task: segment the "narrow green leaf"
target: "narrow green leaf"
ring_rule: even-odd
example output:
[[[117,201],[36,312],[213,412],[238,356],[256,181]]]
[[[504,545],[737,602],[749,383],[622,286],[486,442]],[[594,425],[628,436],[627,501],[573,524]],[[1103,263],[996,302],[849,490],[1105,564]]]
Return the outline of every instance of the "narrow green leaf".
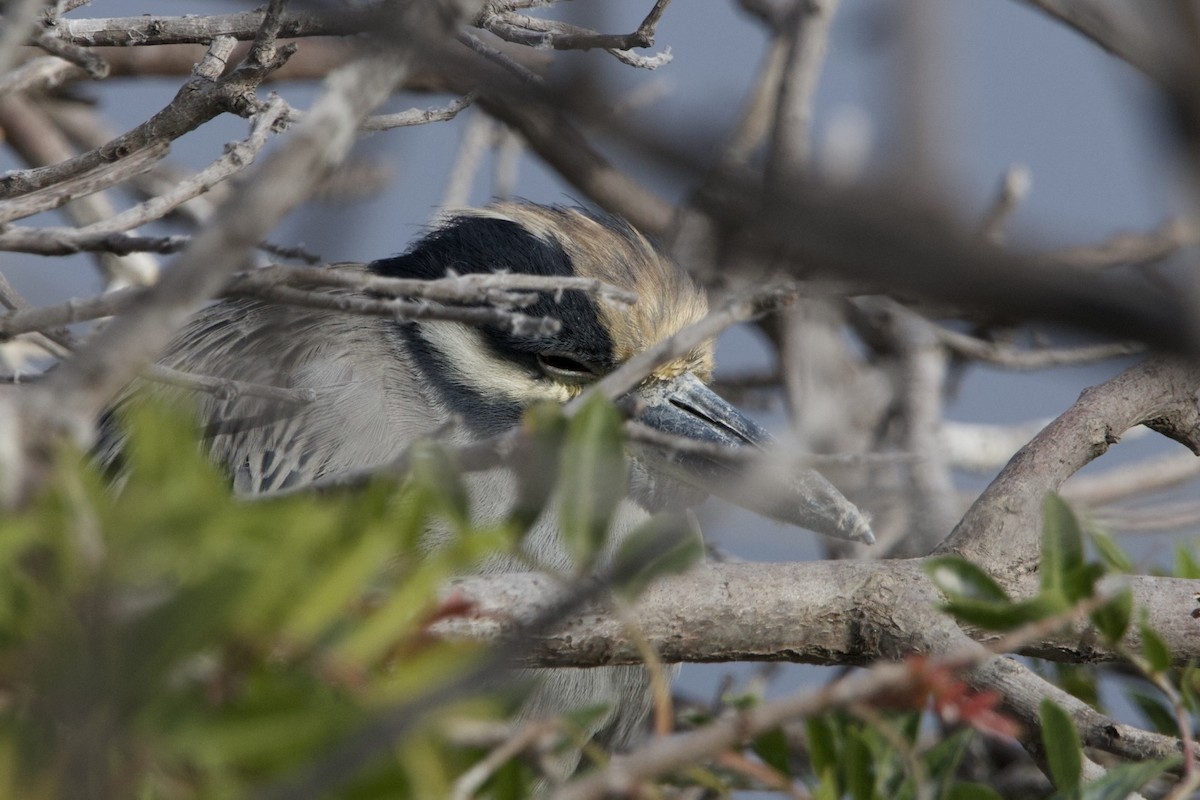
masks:
[[[346,615],[348,604],[363,593],[370,578],[377,574],[393,552],[393,542],[381,532],[369,532],[331,564],[328,572],[313,586],[296,600],[294,607],[282,627],[282,635],[289,644],[304,644],[318,636],[329,626]]]
[[[1041,734],[1052,779],[1057,789],[1069,796],[1078,796],[1082,779],[1082,752],[1079,734],[1071,717],[1055,703],[1046,698],[1040,705]]]
[[[1180,690],[1189,712],[1193,717],[1200,715],[1200,669],[1193,663],[1189,663],[1180,674]]]
[[[1093,526],[1089,531],[1090,537],[1101,558],[1112,572],[1129,573],[1133,571],[1133,563],[1129,557],[1108,533]]]
[[[753,750],[764,762],[783,775],[791,777],[790,751],[786,737],[781,728],[775,728],[757,737],[753,742]]]
[[[809,757],[814,773],[823,778],[828,774],[830,782],[834,784],[834,795],[838,794],[837,783],[833,778],[836,773],[838,763],[839,741],[833,725],[829,719],[823,717],[816,716],[805,719],[806,738]]]
[[[1127,692],[1127,696],[1130,701],[1142,714],[1156,732],[1169,735],[1178,734],[1177,720],[1171,709],[1156,695],[1151,695],[1136,689],[1132,689]]]
[[[1084,787],[1083,800],[1123,800],[1131,794],[1136,792],[1148,783],[1180,763],[1181,757],[1172,757],[1167,759],[1146,761],[1135,763],[1121,763],[1108,767],[1105,775]]]
[[[839,790],[834,767],[829,766],[819,771],[818,782],[812,793],[813,800],[839,800],[841,794]]]
[[[1193,551],[1191,544],[1184,542],[1179,542],[1176,547],[1174,576],[1187,579],[1200,579],[1200,565]]]
[[[978,600],[999,603],[1008,603],[1010,598],[1000,585],[986,572],[971,562],[959,556],[941,556],[926,560],[924,568],[936,586],[952,600]]]
[[[1101,711],[1100,698],[1096,669],[1077,664],[1046,662],[1047,671],[1042,675],[1054,684],[1091,706]]]
[[[410,451],[411,467],[409,477],[410,482],[426,490],[436,509],[460,531],[470,527],[470,501],[460,468],[444,447],[433,441],[418,441],[412,445]]]
[[[512,513],[512,521],[523,530],[532,526],[545,509],[558,482],[563,446],[567,431],[567,423],[561,404],[539,403],[528,409],[523,416],[522,427],[527,436],[524,450],[511,461],[517,478],[517,496]]]
[[[975,783],[961,783],[953,785],[944,796],[945,800],[1003,800],[1002,796],[993,789],[986,785]]]
[[[1115,644],[1121,641],[1128,629],[1132,616],[1133,606],[1132,593],[1128,590],[1123,590],[1102,606],[1091,613],[1090,617],[1092,622],[1110,644]]]
[[[637,528],[621,542],[613,567],[614,585],[628,596],[637,596],[656,578],[685,571],[704,558],[704,547],[701,533],[688,513],[663,513],[656,515]]]
[[[1068,588],[1068,573],[1084,565],[1084,552],[1082,534],[1077,520],[1071,509],[1057,494],[1049,493],[1043,503],[1043,530],[1041,560],[1041,586],[1043,594],[1063,596],[1070,604],[1082,598],[1070,594]]]
[[[594,563],[604,546],[610,522],[618,504],[625,497],[628,481],[628,473],[620,427],[621,419],[614,406],[600,395],[594,395],[569,422],[567,440],[562,457],[559,486],[561,535],[577,566],[583,570]]]
[[[1170,668],[1172,661],[1170,649],[1164,639],[1152,628],[1147,620],[1143,618],[1138,626],[1142,641],[1142,652],[1151,668],[1157,672],[1164,672]]]
[[[1064,575],[1063,589],[1067,602],[1072,605],[1095,595],[1095,583],[1106,573],[1103,564],[1096,562],[1082,564],[1067,570]]]
[[[1003,631],[1011,630],[1027,623],[1047,617],[1065,610],[1065,601],[1044,595],[1015,603],[1001,603],[965,600],[946,603],[941,607],[961,621],[986,630]]]
[[[847,731],[841,772],[846,784],[847,792],[853,800],[875,800],[874,787],[875,769],[872,754],[861,730],[853,728]]]

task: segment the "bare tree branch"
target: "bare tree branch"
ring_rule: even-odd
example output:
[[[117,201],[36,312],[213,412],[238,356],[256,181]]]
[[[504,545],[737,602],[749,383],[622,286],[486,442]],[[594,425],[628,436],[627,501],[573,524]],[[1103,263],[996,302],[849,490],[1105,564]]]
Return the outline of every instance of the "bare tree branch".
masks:
[[[1039,559],[1041,506],[1045,493],[1056,490],[1069,476],[1106,451],[1130,427],[1143,423],[1200,454],[1200,408],[1197,403],[1197,392],[1200,388],[1200,371],[1186,363],[1156,358],[1142,362],[1102,385],[1085,391],[1075,405],[1043,430],[1018,453],[969,510],[939,551],[957,553],[983,566],[1004,585],[1019,585],[1036,571]]]

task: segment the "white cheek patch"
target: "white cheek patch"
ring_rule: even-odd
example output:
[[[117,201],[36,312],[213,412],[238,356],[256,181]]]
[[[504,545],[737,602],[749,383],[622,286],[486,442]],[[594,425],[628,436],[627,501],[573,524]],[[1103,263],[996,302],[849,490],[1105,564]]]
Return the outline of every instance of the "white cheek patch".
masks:
[[[459,383],[470,387],[484,396],[500,396],[523,405],[545,400],[564,403],[572,397],[568,386],[555,382],[536,379],[518,365],[491,354],[478,330],[470,326],[452,322],[423,322],[421,326],[421,335],[443,354],[448,368]]]

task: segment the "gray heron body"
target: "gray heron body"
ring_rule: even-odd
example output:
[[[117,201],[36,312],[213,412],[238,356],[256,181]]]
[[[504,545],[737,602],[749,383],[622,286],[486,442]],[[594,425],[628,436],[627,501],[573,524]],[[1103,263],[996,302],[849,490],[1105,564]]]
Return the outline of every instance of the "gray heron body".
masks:
[[[259,397],[202,395],[200,411],[210,431],[211,455],[229,470],[237,493],[260,494],[295,488],[343,473],[388,464],[415,439],[433,432],[454,416],[458,436],[465,440],[490,436],[516,425],[525,409],[537,401],[567,402],[607,371],[708,313],[705,295],[683,271],[622,220],[578,210],[513,202],[454,213],[404,254],[372,263],[372,272],[391,277],[438,278],[451,274],[508,272],[595,278],[635,293],[639,301],[626,308],[607,305],[582,292],[543,293],[526,312],[561,319],[561,331],[549,336],[521,336],[508,330],[441,321],[409,322],[243,300],[221,301],[201,311],[178,336],[162,363],[193,373],[315,392],[315,401],[287,409]],[[704,386],[712,373],[712,345],[706,344],[656,370],[636,392],[641,421],[663,431],[716,444],[759,444],[766,434]],[[607,747],[627,747],[639,736],[651,705],[642,667],[610,667],[584,670],[549,669],[522,713],[530,718],[603,703],[613,706],[595,733]],[[635,459],[630,497],[620,507],[612,534],[617,540],[655,509],[674,502],[678,483]],[[473,514],[481,522],[506,516],[514,500],[514,477],[503,468],[467,476]],[[543,513],[524,542],[540,562],[566,567],[570,559],[559,541],[554,513]],[[502,571],[528,568],[514,560],[496,559],[490,567]],[[260,424],[240,425],[228,421],[259,418]]]

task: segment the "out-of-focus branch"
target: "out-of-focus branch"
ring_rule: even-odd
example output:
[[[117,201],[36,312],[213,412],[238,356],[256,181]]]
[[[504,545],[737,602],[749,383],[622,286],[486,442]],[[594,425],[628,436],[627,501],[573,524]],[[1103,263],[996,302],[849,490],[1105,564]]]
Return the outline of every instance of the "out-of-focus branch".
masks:
[[[1166,66],[1163,62],[1161,51],[1142,25],[1132,23],[1130,14],[1134,6],[1127,7],[1123,16],[1117,11],[1122,5],[1090,0],[1017,0],[1022,4],[1032,7],[1079,33],[1112,55],[1122,60],[1156,80],[1163,80]]]
[[[218,77],[232,48],[233,40],[229,37],[216,37],[207,58],[198,65],[194,77],[185,84],[168,105],[147,120],[103,146],[50,166],[0,176],[0,199],[15,197],[65,180],[155,144],[172,141],[225,111],[248,114],[254,107],[249,100],[264,73],[269,73],[274,65],[285,62],[291,51],[281,50],[273,64],[263,66],[247,64],[222,79]]]
[[[624,217],[640,230],[650,233],[664,232],[671,223],[674,213],[670,204],[615,167],[587,142],[580,131],[559,111],[548,104],[525,103],[519,95],[504,94],[481,97],[480,105],[522,136],[533,150],[569,182],[601,206]]]
[[[35,27],[39,11],[43,5],[42,0],[13,0],[4,5],[4,25],[0,30],[0,75],[6,75],[19,56],[19,47]]]
[[[988,241],[994,244],[1002,244],[1004,239],[1004,227],[1022,201],[1029,193],[1032,183],[1032,177],[1028,168],[1022,164],[1013,164],[1006,170],[998,188],[996,196],[981,225],[981,234]]]
[[[713,340],[723,331],[736,324],[749,321],[782,307],[793,301],[796,288],[785,283],[753,290],[730,298],[722,307],[711,312],[702,319],[634,356],[598,381],[572,402],[569,408],[579,408],[591,394],[600,394],[611,399],[619,397],[637,385],[656,368],[666,362],[685,355],[703,343]]]
[[[1148,265],[1165,259],[1177,253],[1183,248],[1200,244],[1200,227],[1185,219],[1174,219],[1147,233],[1122,233],[1098,245],[1071,247],[1045,254],[1045,258],[1050,262],[1087,269],[1103,269],[1115,267]]]
[[[932,326],[934,335],[946,349],[960,357],[996,366],[1019,370],[1037,370],[1060,366],[1091,363],[1144,352],[1145,347],[1137,343],[1111,343],[1073,347],[1028,349],[1019,349],[1013,346],[984,340],[939,326]]]
[[[1117,467],[1095,475],[1075,476],[1063,486],[1061,494],[1071,502],[1093,506],[1112,503],[1153,492],[1165,490],[1200,477],[1200,458],[1183,453]]]
[[[388,96],[404,76],[414,56],[415,43],[401,51],[389,46],[331,74],[324,91],[307,118],[292,131],[287,142],[254,168],[254,176],[219,211],[159,283],[150,289],[148,302],[114,320],[41,383],[7,399],[19,407],[4,415],[26,421],[3,468],[9,503],[26,498],[44,477],[46,438],[57,431],[85,431],[112,397],[152,361],[199,304],[216,293],[252,247],[288,212],[307,198],[348,152],[361,119]],[[441,7],[416,4],[399,12],[395,28],[417,36],[442,33]],[[219,87],[242,81],[250,85],[287,51],[252,52],[245,65],[244,77],[214,84]],[[210,83],[195,86],[195,95],[217,94]],[[277,31],[264,31],[259,42],[272,41]]]
[[[150,46],[174,44],[206,44],[219,35],[231,36],[242,41],[253,40],[260,30],[265,14],[262,10],[229,14],[170,16],[148,14],[134,17],[96,18],[81,19],[61,18],[53,31],[65,42],[86,47],[111,46]],[[288,11],[281,16],[278,37],[285,38],[352,35],[368,29],[380,12],[375,6],[359,9],[340,8],[335,11]]]
[[[670,0],[656,0],[650,11],[635,31],[629,34],[605,34],[563,22],[532,17],[509,10],[497,13],[493,11],[486,12],[475,22],[478,26],[509,42],[540,48],[548,47],[559,50],[587,50],[595,48],[603,49],[626,64],[636,67],[654,69],[671,61],[669,49],[655,56],[642,56],[629,52],[635,48],[647,48],[653,46],[657,26]]]
[[[811,121],[813,105],[819,80],[826,58],[829,32],[838,7],[838,0],[799,0],[792,3],[787,22],[786,53],[778,85],[776,103],[765,174],[769,190],[778,191],[800,179],[809,166],[811,143]]]
[[[166,142],[152,145],[116,162],[92,169],[57,184],[10,200],[0,201],[0,224],[59,207],[75,199],[116,185],[142,174],[167,155],[169,148]],[[18,132],[14,123],[20,125],[28,122],[28,117],[21,117],[21,112],[29,108],[24,102],[14,106],[10,101],[0,102],[0,126],[8,138]]]

